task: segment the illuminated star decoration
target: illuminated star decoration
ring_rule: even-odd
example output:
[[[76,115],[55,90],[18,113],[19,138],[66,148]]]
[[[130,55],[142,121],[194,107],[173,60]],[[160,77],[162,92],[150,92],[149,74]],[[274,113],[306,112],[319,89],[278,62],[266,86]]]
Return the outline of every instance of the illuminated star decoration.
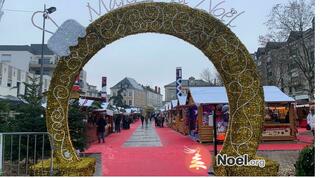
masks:
[[[193,155],[192,160],[189,166],[189,168],[193,169],[200,170],[200,168],[207,170],[207,166],[205,164],[202,160],[200,152],[200,148],[198,147],[195,149],[191,149],[187,147],[185,147],[185,153],[190,154],[194,154],[194,157]]]

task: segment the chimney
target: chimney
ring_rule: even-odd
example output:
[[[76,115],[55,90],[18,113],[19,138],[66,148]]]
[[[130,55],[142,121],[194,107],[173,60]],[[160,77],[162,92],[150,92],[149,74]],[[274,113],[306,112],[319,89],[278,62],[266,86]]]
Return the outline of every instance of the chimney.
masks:
[[[154,90],[157,94],[157,86],[155,86],[155,90]]]
[[[158,94],[160,94],[161,90],[160,91],[160,87],[158,87]]]

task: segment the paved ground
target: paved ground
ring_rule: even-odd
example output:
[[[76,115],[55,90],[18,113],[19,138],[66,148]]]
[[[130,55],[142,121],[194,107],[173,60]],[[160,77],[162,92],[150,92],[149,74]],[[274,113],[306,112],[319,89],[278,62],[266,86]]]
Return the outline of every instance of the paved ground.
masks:
[[[125,142],[123,146],[126,147],[158,147],[162,146],[160,139],[158,135],[153,127],[149,125],[144,126],[146,127],[138,127],[129,139]]]
[[[295,174],[295,169],[294,164],[295,164],[297,160],[299,155],[299,151],[258,151],[257,154],[261,156],[265,157],[278,162],[280,165],[278,175],[281,176],[294,176]]]
[[[202,145],[193,141],[188,137],[182,135],[168,128],[155,128],[149,123],[149,127],[141,127],[141,123],[139,122],[133,124],[130,130],[124,130],[117,134],[112,134],[106,138],[106,143],[102,144],[93,143],[86,152],[89,153],[101,153],[102,176],[106,176],[208,176],[207,168],[209,168],[211,163],[211,156],[209,151]],[[195,154],[192,150],[194,150],[198,147],[201,151],[200,161],[202,161],[205,168],[196,169],[189,167]],[[191,153],[186,153],[186,150],[191,151]]]

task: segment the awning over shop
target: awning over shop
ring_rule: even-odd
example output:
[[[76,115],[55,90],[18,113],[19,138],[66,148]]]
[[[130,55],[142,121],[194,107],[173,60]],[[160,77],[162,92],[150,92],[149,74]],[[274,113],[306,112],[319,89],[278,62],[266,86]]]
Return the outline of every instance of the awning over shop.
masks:
[[[228,103],[228,99],[227,94],[225,87],[192,87],[188,89],[196,105],[197,104],[226,104]],[[295,102],[295,100],[284,93],[278,88],[275,86],[265,86],[263,87],[264,93],[264,98],[266,103],[289,102]]]
[[[96,109],[92,111],[101,112],[106,112],[107,115],[112,116],[113,116],[114,111],[107,109]]]
[[[84,99],[80,98],[79,101],[79,106],[86,106],[87,107],[91,106],[94,101],[95,100]]]

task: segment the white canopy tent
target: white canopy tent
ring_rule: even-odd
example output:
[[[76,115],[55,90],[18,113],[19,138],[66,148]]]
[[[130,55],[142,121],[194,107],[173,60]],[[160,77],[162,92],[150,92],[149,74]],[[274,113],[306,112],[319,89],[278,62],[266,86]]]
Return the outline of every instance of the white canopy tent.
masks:
[[[87,107],[91,106],[94,101],[95,100],[84,99],[80,98],[79,101],[79,106],[86,106]]]
[[[203,104],[226,104],[228,103],[228,99],[227,94],[225,87],[192,87],[188,89],[196,105]],[[264,93],[264,99],[266,103],[289,102],[295,102],[295,100],[284,93],[278,88],[275,86],[265,86],[263,87]]]

